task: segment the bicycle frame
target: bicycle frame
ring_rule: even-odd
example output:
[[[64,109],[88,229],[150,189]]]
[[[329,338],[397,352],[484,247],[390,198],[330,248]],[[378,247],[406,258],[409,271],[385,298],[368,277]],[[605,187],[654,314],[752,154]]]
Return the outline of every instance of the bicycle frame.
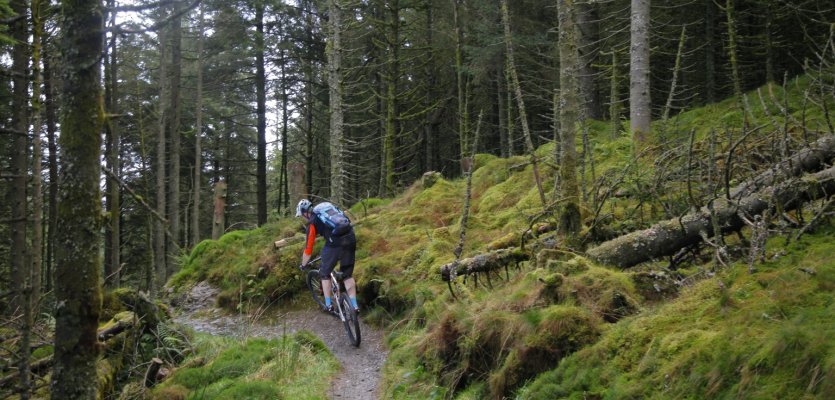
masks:
[[[341,279],[341,273],[340,274],[340,279],[337,279],[336,272],[332,270],[330,274],[331,282],[331,296],[332,304],[336,304],[335,308],[339,317],[342,322],[345,322],[345,312],[342,308],[341,302],[339,301],[341,294],[341,287],[344,283],[343,279]],[[321,255],[308,262],[308,266],[321,262]],[[312,269],[312,267],[307,267]]]
[[[341,296],[341,288],[339,287],[343,285],[343,280],[339,279],[338,281],[333,270],[330,274],[332,290],[332,296],[331,298],[332,304],[336,304],[335,308],[339,317],[342,322],[346,322],[345,313],[342,307],[341,301],[339,300]]]
[[[345,328],[349,338],[354,346],[359,347],[361,340],[361,333],[358,319],[346,293],[347,289],[344,289],[344,276],[342,272],[330,271],[330,278],[331,285],[330,294],[331,304],[333,307],[330,312],[334,315],[339,317]],[[307,271],[307,275],[306,279],[307,285],[314,299],[320,307],[325,307],[323,287],[318,269],[313,266],[322,260],[318,257],[309,261],[306,266],[301,267],[303,271]]]

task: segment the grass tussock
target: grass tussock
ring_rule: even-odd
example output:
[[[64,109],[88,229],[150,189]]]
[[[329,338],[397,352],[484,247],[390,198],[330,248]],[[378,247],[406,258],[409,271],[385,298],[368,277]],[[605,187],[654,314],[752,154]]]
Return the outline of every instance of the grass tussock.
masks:
[[[204,336],[198,337],[196,345],[197,351],[162,384],[151,392],[151,399],[228,399],[232,398],[251,399],[316,399],[325,398],[330,377],[338,368],[338,363],[319,339],[307,332],[301,332],[294,335],[272,340],[260,339],[249,339],[243,342]]]
[[[625,273],[603,269],[589,264],[587,271],[568,277],[546,269],[536,269],[527,273],[515,273],[511,281],[489,290],[462,288],[461,293],[467,297],[454,302],[446,295],[425,303],[422,308],[427,310],[424,324],[417,324],[414,319],[409,320],[410,327],[395,339],[390,340],[391,358],[384,375],[390,391],[385,394],[398,398],[406,393],[427,397],[434,393],[460,393],[479,398],[502,398],[510,395],[525,382],[540,373],[554,368],[562,358],[596,341],[606,324],[604,307],[607,291],[596,297],[582,294],[582,290],[592,291],[591,280],[606,278],[600,285],[616,280],[622,293],[631,293]],[[402,379],[403,375],[412,378],[420,376],[420,380]]]

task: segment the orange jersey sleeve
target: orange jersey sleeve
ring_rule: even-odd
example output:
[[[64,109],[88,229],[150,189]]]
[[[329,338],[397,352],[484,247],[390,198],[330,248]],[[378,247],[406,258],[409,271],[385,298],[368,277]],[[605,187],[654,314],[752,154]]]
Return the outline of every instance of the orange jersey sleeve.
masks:
[[[315,241],[316,237],[316,230],[315,225],[311,223],[309,226],[307,238],[307,243],[304,252],[305,255],[311,255]]]

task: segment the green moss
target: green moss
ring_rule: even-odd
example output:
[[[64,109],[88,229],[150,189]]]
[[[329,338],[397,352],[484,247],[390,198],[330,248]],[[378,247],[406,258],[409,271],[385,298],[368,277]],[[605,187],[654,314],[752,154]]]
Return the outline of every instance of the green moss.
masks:
[[[259,381],[253,381],[251,382],[239,382],[231,384],[218,392],[215,396],[218,398],[227,398],[229,399],[238,398],[258,400],[267,400],[280,399],[284,398],[280,393],[279,389],[273,382]]]
[[[54,352],[54,347],[51,345],[44,345],[34,350],[31,355],[31,360],[39,360],[48,356],[52,355]]]
[[[391,199],[372,198],[367,198],[359,201],[352,206],[348,209],[349,214],[359,218],[363,218],[367,217],[369,211],[373,211],[381,207],[388,205],[391,201]]]
[[[492,374],[489,379],[490,390],[493,398],[504,398],[514,389],[527,380],[552,367],[562,358],[595,341],[599,335],[598,323],[589,312],[579,307],[565,306],[558,305],[547,308],[536,317],[536,327],[533,332],[525,336],[520,346],[515,349],[505,360],[502,366]]]
[[[154,400],[185,400],[188,396],[188,390],[181,386],[175,385],[159,388],[154,390],[150,396]]]
[[[310,350],[315,353],[321,353],[328,354],[329,350],[322,340],[310,332],[303,330],[296,333],[293,338],[301,345],[306,347]]]
[[[145,388],[143,383],[139,382],[131,382],[123,386],[117,398],[119,400],[146,399],[145,392]],[[166,397],[173,400],[182,399],[185,397],[170,396]]]
[[[203,336],[197,338],[197,351],[167,380],[153,391],[153,397],[160,398],[167,396],[181,396],[191,399],[227,399],[231,398],[260,399],[302,398],[312,399],[325,397],[330,377],[338,370],[338,364],[319,339],[308,333],[299,333],[294,336],[271,340],[253,339],[242,342]],[[190,362],[198,358],[200,362]]]
[[[272,243],[281,236],[286,228],[296,226],[298,221],[287,219],[250,231],[237,231],[228,233],[217,241],[204,241],[197,245],[189,256],[183,259],[183,268],[170,279],[169,285],[177,291],[181,291],[201,281],[206,281],[220,288],[223,294],[218,304],[229,309],[237,309],[242,302],[246,305],[259,305],[271,303],[280,298],[302,291],[304,287],[301,274],[295,266],[298,265],[302,243],[289,246],[279,251],[273,249]]]
[[[835,249],[835,243],[831,239],[833,229],[807,237],[791,247],[786,257],[761,265],[759,274],[747,274],[747,265],[739,264],[715,278],[704,281],[681,293],[680,297],[649,313],[625,320],[604,334],[599,342],[569,357],[554,370],[540,376],[524,390],[524,398],[564,398],[581,393],[597,393],[606,398],[632,397],[751,398],[831,398],[835,393],[828,380],[834,373],[835,344],[831,339],[835,333],[835,294],[829,288],[835,267],[829,256]],[[797,268],[813,268],[819,272],[814,275],[804,273]],[[719,300],[728,297],[724,304]]]

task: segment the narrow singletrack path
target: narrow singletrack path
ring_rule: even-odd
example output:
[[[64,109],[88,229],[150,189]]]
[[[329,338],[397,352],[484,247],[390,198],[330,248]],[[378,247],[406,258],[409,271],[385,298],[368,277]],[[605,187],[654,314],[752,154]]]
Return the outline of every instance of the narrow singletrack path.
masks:
[[[341,322],[333,316],[317,310],[311,304],[310,309],[281,312],[276,315],[263,315],[256,317],[246,314],[229,314],[214,307],[214,300],[218,291],[206,283],[202,282],[193,288],[181,304],[177,304],[178,314],[173,321],[190,327],[196,331],[218,336],[275,338],[301,330],[307,330],[319,336],[340,363],[341,370],[331,383],[328,395],[330,399],[351,400],[377,399],[382,367],[388,352],[384,345],[382,332],[366,324],[361,322],[362,341],[359,349],[350,344]]]

